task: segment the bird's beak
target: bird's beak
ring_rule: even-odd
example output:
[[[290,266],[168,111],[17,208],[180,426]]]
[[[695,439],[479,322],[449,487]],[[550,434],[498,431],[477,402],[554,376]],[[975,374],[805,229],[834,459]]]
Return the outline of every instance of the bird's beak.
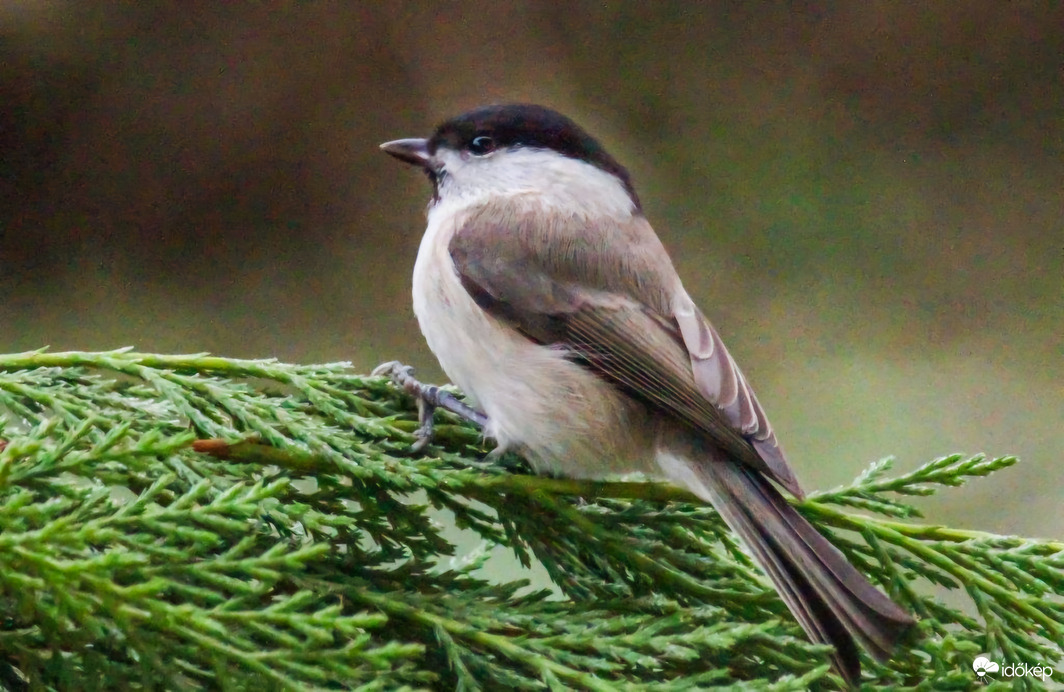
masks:
[[[415,138],[390,141],[379,145],[382,151],[404,162],[424,168],[429,168],[433,158],[429,151],[428,140]]]

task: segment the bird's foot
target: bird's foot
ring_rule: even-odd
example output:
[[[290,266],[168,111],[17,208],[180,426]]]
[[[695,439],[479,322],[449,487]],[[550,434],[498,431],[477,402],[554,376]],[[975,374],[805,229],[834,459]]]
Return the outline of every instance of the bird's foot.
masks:
[[[387,376],[397,385],[413,396],[417,402],[419,418],[419,427],[414,433],[416,439],[410,451],[415,453],[420,451],[431,442],[434,434],[433,415],[437,407],[444,408],[484,429],[488,419],[485,414],[460,401],[451,393],[436,386],[423,384],[413,377],[413,368],[396,361],[390,361],[377,366],[372,372],[372,376]]]

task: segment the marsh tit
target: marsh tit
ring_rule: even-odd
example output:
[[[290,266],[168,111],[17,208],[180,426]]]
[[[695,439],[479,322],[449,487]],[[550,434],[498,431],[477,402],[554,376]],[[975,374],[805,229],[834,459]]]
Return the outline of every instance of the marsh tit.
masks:
[[[627,171],[595,140],[569,118],[534,104],[482,107],[444,122],[429,139],[402,139],[380,145],[386,153],[422,169],[434,185],[413,277],[413,304],[421,330],[445,372],[487,414],[486,434],[525,456],[537,471],[587,479],[634,471],[662,475],[713,505],[745,544],[812,641],[835,646],[835,667],[851,683],[859,680],[860,666],[855,640],[877,659],[885,659],[914,620],[863,576],[787,502],[777,485],[800,499],[803,494],[759,401],[718,334],[685,290],[670,257],[645,216]]]

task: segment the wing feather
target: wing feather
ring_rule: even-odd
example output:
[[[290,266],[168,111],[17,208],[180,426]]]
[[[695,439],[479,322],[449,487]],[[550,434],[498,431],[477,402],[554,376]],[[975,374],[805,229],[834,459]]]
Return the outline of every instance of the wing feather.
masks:
[[[760,457],[771,470],[771,476],[799,498],[804,495],[780,447],[775,434],[759,402],[717,332],[684,292],[675,299],[674,315],[691,356],[695,382],[705,397],[719,406],[728,422],[747,437]]]
[[[803,495],[759,403],[717,333],[683,290],[666,253],[643,217],[632,218],[633,227],[601,228],[589,234],[586,228],[511,216],[506,228],[491,222],[490,212],[469,217],[451,239],[449,251],[463,285],[482,309],[513,325],[533,341],[565,348],[577,360],[633,396],[695,428],[732,457],[759,470],[799,497]],[[573,237],[545,239],[544,234],[568,234]],[[522,229],[522,224],[536,224],[535,231]],[[551,248],[565,248],[554,256]]]

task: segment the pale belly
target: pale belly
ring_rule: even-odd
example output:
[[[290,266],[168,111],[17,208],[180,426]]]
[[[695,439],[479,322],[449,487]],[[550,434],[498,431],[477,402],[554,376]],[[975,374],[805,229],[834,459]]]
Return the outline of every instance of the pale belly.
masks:
[[[430,243],[431,228],[419,252],[414,274],[414,310],[428,344],[451,381],[471,397],[490,419],[484,434],[497,440],[500,446],[525,454],[537,471],[576,477],[600,477],[611,473],[655,472],[653,428],[646,409],[583,367],[567,359],[565,351],[535,343],[483,311],[463,288],[443,243]]]

